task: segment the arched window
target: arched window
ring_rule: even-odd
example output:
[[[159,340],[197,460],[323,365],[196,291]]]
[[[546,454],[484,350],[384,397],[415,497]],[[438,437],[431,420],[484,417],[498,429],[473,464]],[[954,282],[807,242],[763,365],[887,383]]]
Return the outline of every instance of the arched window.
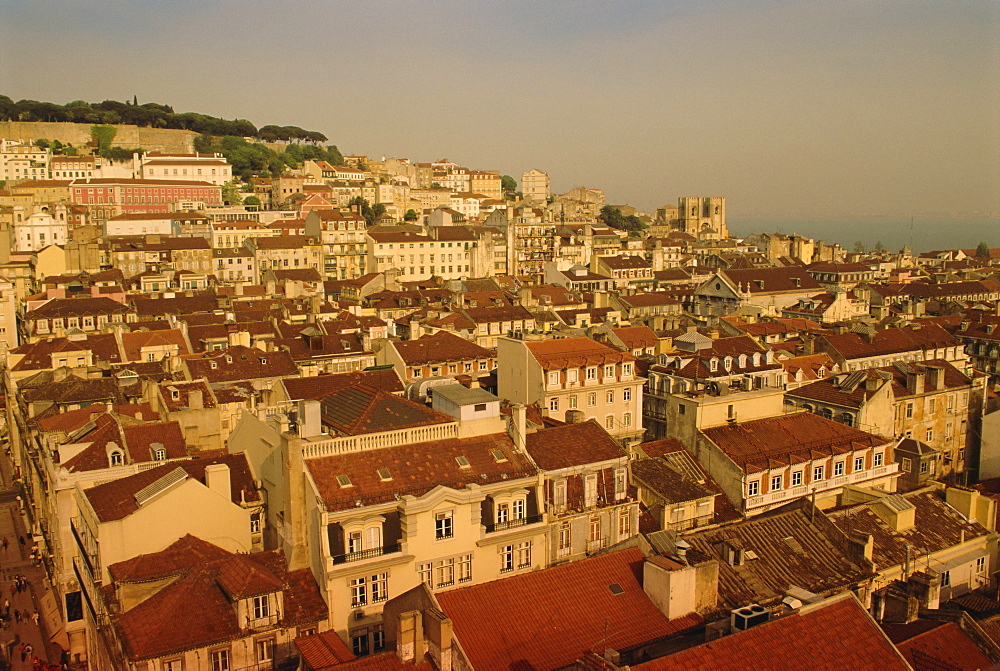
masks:
[[[113,450],[109,455],[110,466],[118,466],[123,465],[123,453],[119,450]]]
[[[823,417],[827,419],[832,419],[833,413],[831,409],[827,408],[823,408],[820,412],[819,414]]]
[[[842,421],[845,425],[853,427],[854,425],[854,416],[850,413],[842,413]]]

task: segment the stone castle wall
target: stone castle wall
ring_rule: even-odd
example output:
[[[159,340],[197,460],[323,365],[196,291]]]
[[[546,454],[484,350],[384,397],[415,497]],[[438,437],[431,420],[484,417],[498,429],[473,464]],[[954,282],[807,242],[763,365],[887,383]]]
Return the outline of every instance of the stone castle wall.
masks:
[[[112,145],[128,148],[141,148],[147,151],[158,151],[170,153],[193,153],[193,140],[198,134],[188,130],[148,128],[131,125],[116,124],[117,132]],[[0,121],[0,138],[28,142],[42,138],[59,141],[80,148],[91,140],[91,124],[52,122],[24,122]]]

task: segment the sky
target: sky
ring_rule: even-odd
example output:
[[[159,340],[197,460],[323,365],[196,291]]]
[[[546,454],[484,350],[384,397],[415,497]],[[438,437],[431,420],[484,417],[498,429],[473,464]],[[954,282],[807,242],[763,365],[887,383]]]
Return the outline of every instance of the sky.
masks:
[[[415,0],[263,2],[251,0],[0,0],[0,95],[55,102],[139,99],[172,105],[174,109],[322,131],[345,153],[428,161],[446,157],[471,169],[495,169],[516,178],[533,167],[547,171],[556,193],[578,186],[602,188],[610,203],[628,203],[648,212],[681,196],[726,196],[729,217],[919,216],[979,213],[1000,216],[1000,2],[995,0],[671,1],[560,2]]]

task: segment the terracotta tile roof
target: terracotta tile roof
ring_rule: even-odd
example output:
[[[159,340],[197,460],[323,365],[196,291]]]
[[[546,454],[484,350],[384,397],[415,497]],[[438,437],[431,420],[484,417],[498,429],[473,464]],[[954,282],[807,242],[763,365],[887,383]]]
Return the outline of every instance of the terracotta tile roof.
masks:
[[[876,331],[869,342],[857,333],[828,334],[822,337],[820,343],[825,342],[832,352],[846,359],[860,358],[947,347],[954,347],[960,344],[954,337],[937,324],[927,324],[918,327],[890,328]]]
[[[425,660],[417,664],[403,663],[396,652],[388,651],[366,656],[334,666],[313,668],[313,671],[437,671],[437,666],[429,659],[429,655],[425,655]]]
[[[954,622],[947,622],[939,626],[897,644],[899,650],[916,671],[938,671],[942,669],[993,669],[993,663],[963,630]]]
[[[123,332],[121,336],[122,344],[128,361],[140,361],[142,347],[159,347],[172,345],[176,346],[176,354],[181,355],[190,353],[183,334],[179,329],[168,329],[164,330]]]
[[[139,315],[151,316],[166,315],[183,315],[204,312],[212,312],[218,308],[218,303],[213,293],[194,296],[176,296],[172,298],[159,297],[155,298],[133,297],[130,301]]]
[[[276,338],[272,341],[273,351],[287,351],[295,361],[307,361],[313,359],[326,359],[339,356],[357,355],[365,352],[364,341],[360,333],[345,333],[344,334],[316,335],[309,337],[308,342],[304,337],[284,338]]]
[[[164,235],[151,237],[142,235],[136,236],[113,236],[105,239],[112,252],[151,251],[196,250],[211,250],[211,244],[208,239],[201,237],[185,237]],[[172,218],[167,215],[163,218]]]
[[[290,400],[294,401],[307,399],[319,400],[345,389],[361,385],[388,393],[395,394],[404,391],[403,384],[393,369],[373,371],[356,371],[345,373],[304,377],[284,378],[279,384],[283,384]]]
[[[420,365],[424,364],[477,359],[490,359],[495,358],[495,353],[470,341],[445,331],[439,331],[430,335],[425,335],[416,340],[397,341],[392,344],[406,366]]]
[[[259,501],[259,495],[254,485],[253,475],[245,456],[241,453],[208,458],[193,459],[171,462],[158,467],[87,489],[84,493],[101,522],[105,522],[123,519],[139,509],[135,499],[135,494],[150,484],[179,467],[184,469],[190,477],[204,483],[205,479],[205,469],[208,465],[224,463],[230,468],[231,489],[233,503],[238,505],[243,501]]]
[[[749,668],[780,669],[784,671],[841,671],[845,669],[895,671],[909,671],[909,666],[856,599],[847,595],[837,600],[823,602],[748,629],[674,654],[630,667],[635,671],[661,671],[702,669],[716,671],[744,671]]]
[[[42,305],[24,314],[24,320],[30,320],[103,315],[127,314],[133,311],[130,307],[112,299],[104,297],[86,297],[82,298],[54,298]]]
[[[113,364],[122,363],[121,353],[114,334],[92,334],[83,339],[49,338],[33,343],[22,345],[9,351],[13,355],[24,354],[23,358],[11,368],[15,371],[40,370],[53,368],[52,357],[56,354],[68,352],[91,351],[94,363],[103,362]]]
[[[232,554],[213,544],[191,535],[187,534],[162,551],[150,554],[143,554],[111,565],[107,568],[113,580],[120,583],[140,583],[183,574],[198,564],[208,560],[228,558]]]
[[[654,331],[647,326],[641,325],[639,326],[618,327],[612,330],[615,335],[630,349],[643,348],[655,348],[658,342],[658,339]]]
[[[646,458],[632,461],[630,465],[632,475],[635,482],[648,488],[664,499],[667,504],[674,504],[693,501],[709,497],[716,496],[719,492],[705,485],[705,478],[701,475],[701,482],[688,476],[681,470],[675,468],[664,458]]]
[[[529,342],[525,343],[529,351],[544,369],[550,370],[634,361],[635,357],[631,353],[620,352],[614,348],[587,337],[574,337]]]
[[[355,660],[355,656],[333,629],[322,633],[297,637],[294,642],[306,667],[314,671],[326,671],[335,667],[340,668],[343,663]],[[388,653],[393,655],[399,657],[394,653]]]
[[[102,415],[110,408],[115,414],[124,415],[142,420],[158,419],[149,403],[135,404],[126,404],[111,406],[98,403],[81,408],[62,412],[37,421],[38,428],[43,432],[60,431],[68,434],[81,428],[98,416]]]
[[[217,406],[215,395],[210,387],[206,382],[201,380],[191,381],[176,381],[172,380],[159,383],[161,397],[166,408],[170,411],[175,411],[190,408],[192,392],[201,392],[201,404],[203,408],[213,408]],[[176,392],[176,398],[173,397]]]
[[[754,294],[813,291],[822,290],[822,286],[802,267],[778,267],[776,268],[759,268],[726,270],[722,273],[737,287]]]
[[[210,552],[196,544],[197,539],[185,537],[163,552],[146,555],[144,561],[162,563],[170,571],[165,577],[180,574],[178,578],[113,620],[130,660],[142,660],[248,637],[252,634],[237,619],[231,595],[226,589],[237,575],[241,593],[282,592],[283,611],[275,626],[285,628],[313,624],[327,618],[328,612],[309,569],[288,571],[281,555],[273,551],[250,555]],[[177,561],[187,548],[195,557]]]
[[[863,446],[877,446],[887,444],[891,439],[880,437],[810,413],[801,413],[704,429],[700,432],[715,444],[746,473],[759,472],[778,465],[786,465],[808,461],[823,455],[839,454],[858,449]]]
[[[855,506],[829,514],[831,521],[846,533],[856,531],[871,534],[874,542],[873,561],[880,568],[903,565],[907,560],[907,548],[921,556],[941,551],[973,539],[987,536],[990,532],[978,522],[970,522],[944,500],[940,492],[931,487],[904,494],[898,495],[914,506],[915,526],[903,531],[895,531],[871,508],[874,503]]]
[[[452,620],[455,634],[473,667],[487,669],[556,669],[568,666],[589,651],[601,653],[608,647],[619,650],[696,627],[702,619],[694,614],[668,621],[644,592],[639,578],[644,560],[641,551],[633,548],[509,578],[446,592],[436,595],[442,611]],[[616,583],[622,591],[616,594],[609,588]]]
[[[867,582],[875,575],[867,566],[862,566],[852,556],[845,536],[821,511],[811,512],[809,501],[799,501],[751,518],[719,527],[686,534],[684,538],[691,546],[688,552],[688,560],[695,563],[710,559],[719,560],[719,607],[726,610],[754,603],[767,607],[779,605],[791,584],[819,595],[828,596]],[[722,544],[743,549],[745,558],[741,566],[733,566],[727,561]],[[752,551],[756,559],[747,556],[745,551]]]
[[[53,381],[52,371],[43,371],[19,382],[23,399],[30,402],[46,400],[59,404],[71,404],[87,402],[106,402],[121,403],[125,398],[116,380],[108,378],[91,378],[85,379],[71,375],[61,380]]]
[[[339,390],[323,398],[321,404],[322,423],[329,426],[342,435],[356,435],[450,422],[455,421],[452,417],[431,409],[426,406],[392,394],[364,386],[355,386]]]
[[[626,459],[626,453],[621,447],[594,419],[581,423],[558,426],[527,434],[526,439],[527,452],[541,469],[550,471],[616,459]]]
[[[483,485],[495,482],[533,476],[537,471],[526,455],[517,451],[507,434],[494,434],[460,439],[452,439],[372,450],[307,460],[305,464],[328,511],[354,509],[358,500],[364,505],[389,502],[402,495],[420,496],[438,486],[462,489],[471,484]],[[342,475],[350,476],[351,486],[341,486],[336,478]],[[380,468],[387,469],[392,477],[385,482],[377,472]],[[470,466],[463,467],[456,461],[456,457],[465,457]],[[499,450],[504,459],[498,462],[491,450]]]
[[[266,249],[270,250],[279,249],[295,249],[317,244],[313,237],[302,235],[276,235],[278,236],[260,237],[254,237],[250,243],[257,249]]]
[[[275,351],[265,352],[256,348],[241,346],[233,346],[223,350],[203,353],[202,358],[189,358],[184,361],[192,379],[203,378],[211,383],[293,376],[298,375],[299,371],[290,354],[284,351]]]
[[[323,279],[318,270],[314,268],[299,268],[297,269],[271,269],[268,271],[274,274],[276,280],[280,282],[288,281],[319,282]]]
[[[510,321],[514,321],[533,320],[532,314],[522,306],[512,306],[510,307],[494,307],[466,308],[461,311],[463,315],[476,324]]]
[[[669,305],[678,305],[682,302],[672,294],[664,292],[649,292],[647,293],[637,293],[633,295],[619,297],[619,299],[626,307],[633,308],[651,307]]]
[[[870,379],[875,381],[879,388],[886,381],[890,383],[893,397],[898,399],[914,395],[906,387],[906,370],[921,372],[936,368],[944,369],[943,389],[939,389],[931,376],[926,376],[924,386],[925,392],[938,391],[968,387],[972,381],[947,360],[935,359],[916,363],[909,363],[839,374],[795,389],[788,392],[790,396],[857,408],[862,406],[874,392],[866,388],[865,382]]]

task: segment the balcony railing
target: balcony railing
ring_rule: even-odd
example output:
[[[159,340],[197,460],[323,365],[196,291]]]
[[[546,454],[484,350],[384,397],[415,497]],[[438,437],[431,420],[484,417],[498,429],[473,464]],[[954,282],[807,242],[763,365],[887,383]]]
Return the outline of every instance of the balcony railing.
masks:
[[[520,527],[541,522],[543,518],[541,515],[535,515],[522,518],[511,519],[506,521],[485,525],[486,533],[492,533],[518,527]]]
[[[400,551],[400,543],[394,543],[362,551],[336,555],[332,555],[332,562],[334,565],[346,563],[368,559]]]
[[[713,514],[705,515],[673,522],[667,522],[665,526],[667,530],[682,531],[711,524],[714,518]]]

